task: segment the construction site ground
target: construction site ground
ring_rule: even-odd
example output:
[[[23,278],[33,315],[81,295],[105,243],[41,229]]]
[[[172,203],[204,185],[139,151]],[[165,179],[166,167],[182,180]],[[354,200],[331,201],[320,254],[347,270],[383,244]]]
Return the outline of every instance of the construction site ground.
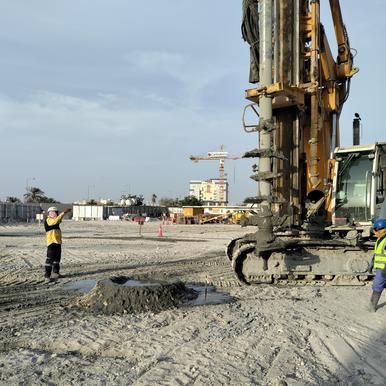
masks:
[[[78,222],[66,221],[61,225],[64,238],[61,273],[66,276],[56,284],[46,284],[42,277],[46,251],[43,225],[0,226],[0,384],[15,385],[333,385],[386,385],[386,294],[381,298],[379,310],[375,314],[366,311],[372,287],[311,287],[240,286],[234,276],[224,250],[231,239],[253,230],[233,225],[167,225],[163,227],[163,236],[159,237],[159,222],[145,223],[139,236],[139,226],[131,222]],[[81,294],[67,288],[71,282],[105,279],[113,276],[126,276],[138,279],[181,280],[185,283],[209,283],[232,296],[233,301],[215,305],[187,306],[169,309],[158,313],[149,312],[136,314],[104,315],[70,307]]]

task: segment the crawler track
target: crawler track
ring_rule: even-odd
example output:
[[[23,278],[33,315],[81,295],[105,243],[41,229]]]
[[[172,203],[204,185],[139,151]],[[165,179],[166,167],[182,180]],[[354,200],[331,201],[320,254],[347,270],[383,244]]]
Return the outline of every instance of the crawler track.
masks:
[[[306,255],[282,254],[282,256],[273,256],[273,261],[268,268],[264,267],[269,263],[262,264],[262,259],[255,254],[255,243],[244,243],[238,239],[234,239],[228,246],[226,251],[231,263],[233,269],[238,279],[241,283],[249,285],[260,284],[290,285],[333,286],[362,286],[369,285],[373,277],[368,271],[369,264],[368,261],[372,259],[365,252],[354,249],[349,250],[350,254],[346,261],[339,261],[347,258],[341,256],[345,251],[338,249],[334,249],[328,250],[331,256],[326,256],[326,251],[318,248],[307,249]],[[307,254],[315,259],[315,255],[319,261],[318,264],[325,263],[324,265],[328,267],[328,260],[331,260],[331,267],[337,266],[342,268],[334,273],[332,270],[323,270],[313,267]],[[343,269],[347,266],[350,268],[353,264],[359,267],[357,272],[349,272]],[[286,268],[294,266],[299,263],[300,269],[286,270]]]

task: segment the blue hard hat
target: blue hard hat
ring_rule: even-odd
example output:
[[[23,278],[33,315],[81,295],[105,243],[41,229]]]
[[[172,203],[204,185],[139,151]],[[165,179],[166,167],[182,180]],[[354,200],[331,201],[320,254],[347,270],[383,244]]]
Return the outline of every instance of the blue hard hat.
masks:
[[[378,230],[386,228],[386,219],[378,219],[374,222],[373,227],[373,229],[376,230]]]

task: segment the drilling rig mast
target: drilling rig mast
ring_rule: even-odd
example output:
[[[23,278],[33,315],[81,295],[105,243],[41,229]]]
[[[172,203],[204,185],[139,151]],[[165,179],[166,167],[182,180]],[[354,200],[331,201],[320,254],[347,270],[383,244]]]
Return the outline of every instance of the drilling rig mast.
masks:
[[[245,131],[258,134],[258,146],[243,156],[259,158],[257,173],[251,176],[259,184],[258,195],[248,200],[256,204],[257,215],[248,218],[249,224],[259,227],[256,232],[230,242],[227,252],[238,278],[245,283],[267,283],[296,280],[302,283],[309,281],[325,284],[329,281],[335,284],[362,284],[368,279],[369,257],[365,252],[372,245],[370,239],[371,217],[375,212],[375,208],[384,196],[383,188],[386,182],[386,147],[384,143],[365,147],[339,148],[339,117],[349,94],[351,78],[359,71],[353,64],[353,56],[338,0],[329,1],[338,49],[337,58],[333,57],[320,16],[320,0],[243,0],[243,38],[250,44],[251,63],[250,83],[258,83],[256,87],[246,90],[246,98],[252,103],[245,108],[243,122]],[[245,117],[249,108],[257,115],[255,123],[247,124]],[[337,212],[345,227],[337,226]],[[349,176],[358,175],[358,182]]]

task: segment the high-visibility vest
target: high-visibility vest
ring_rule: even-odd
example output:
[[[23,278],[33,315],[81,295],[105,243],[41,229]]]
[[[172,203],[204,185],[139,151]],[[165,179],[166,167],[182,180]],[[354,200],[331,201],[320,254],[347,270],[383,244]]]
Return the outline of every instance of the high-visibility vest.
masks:
[[[375,246],[374,263],[374,267],[375,269],[379,268],[383,269],[385,267],[386,263],[386,235],[379,240],[378,239]]]

